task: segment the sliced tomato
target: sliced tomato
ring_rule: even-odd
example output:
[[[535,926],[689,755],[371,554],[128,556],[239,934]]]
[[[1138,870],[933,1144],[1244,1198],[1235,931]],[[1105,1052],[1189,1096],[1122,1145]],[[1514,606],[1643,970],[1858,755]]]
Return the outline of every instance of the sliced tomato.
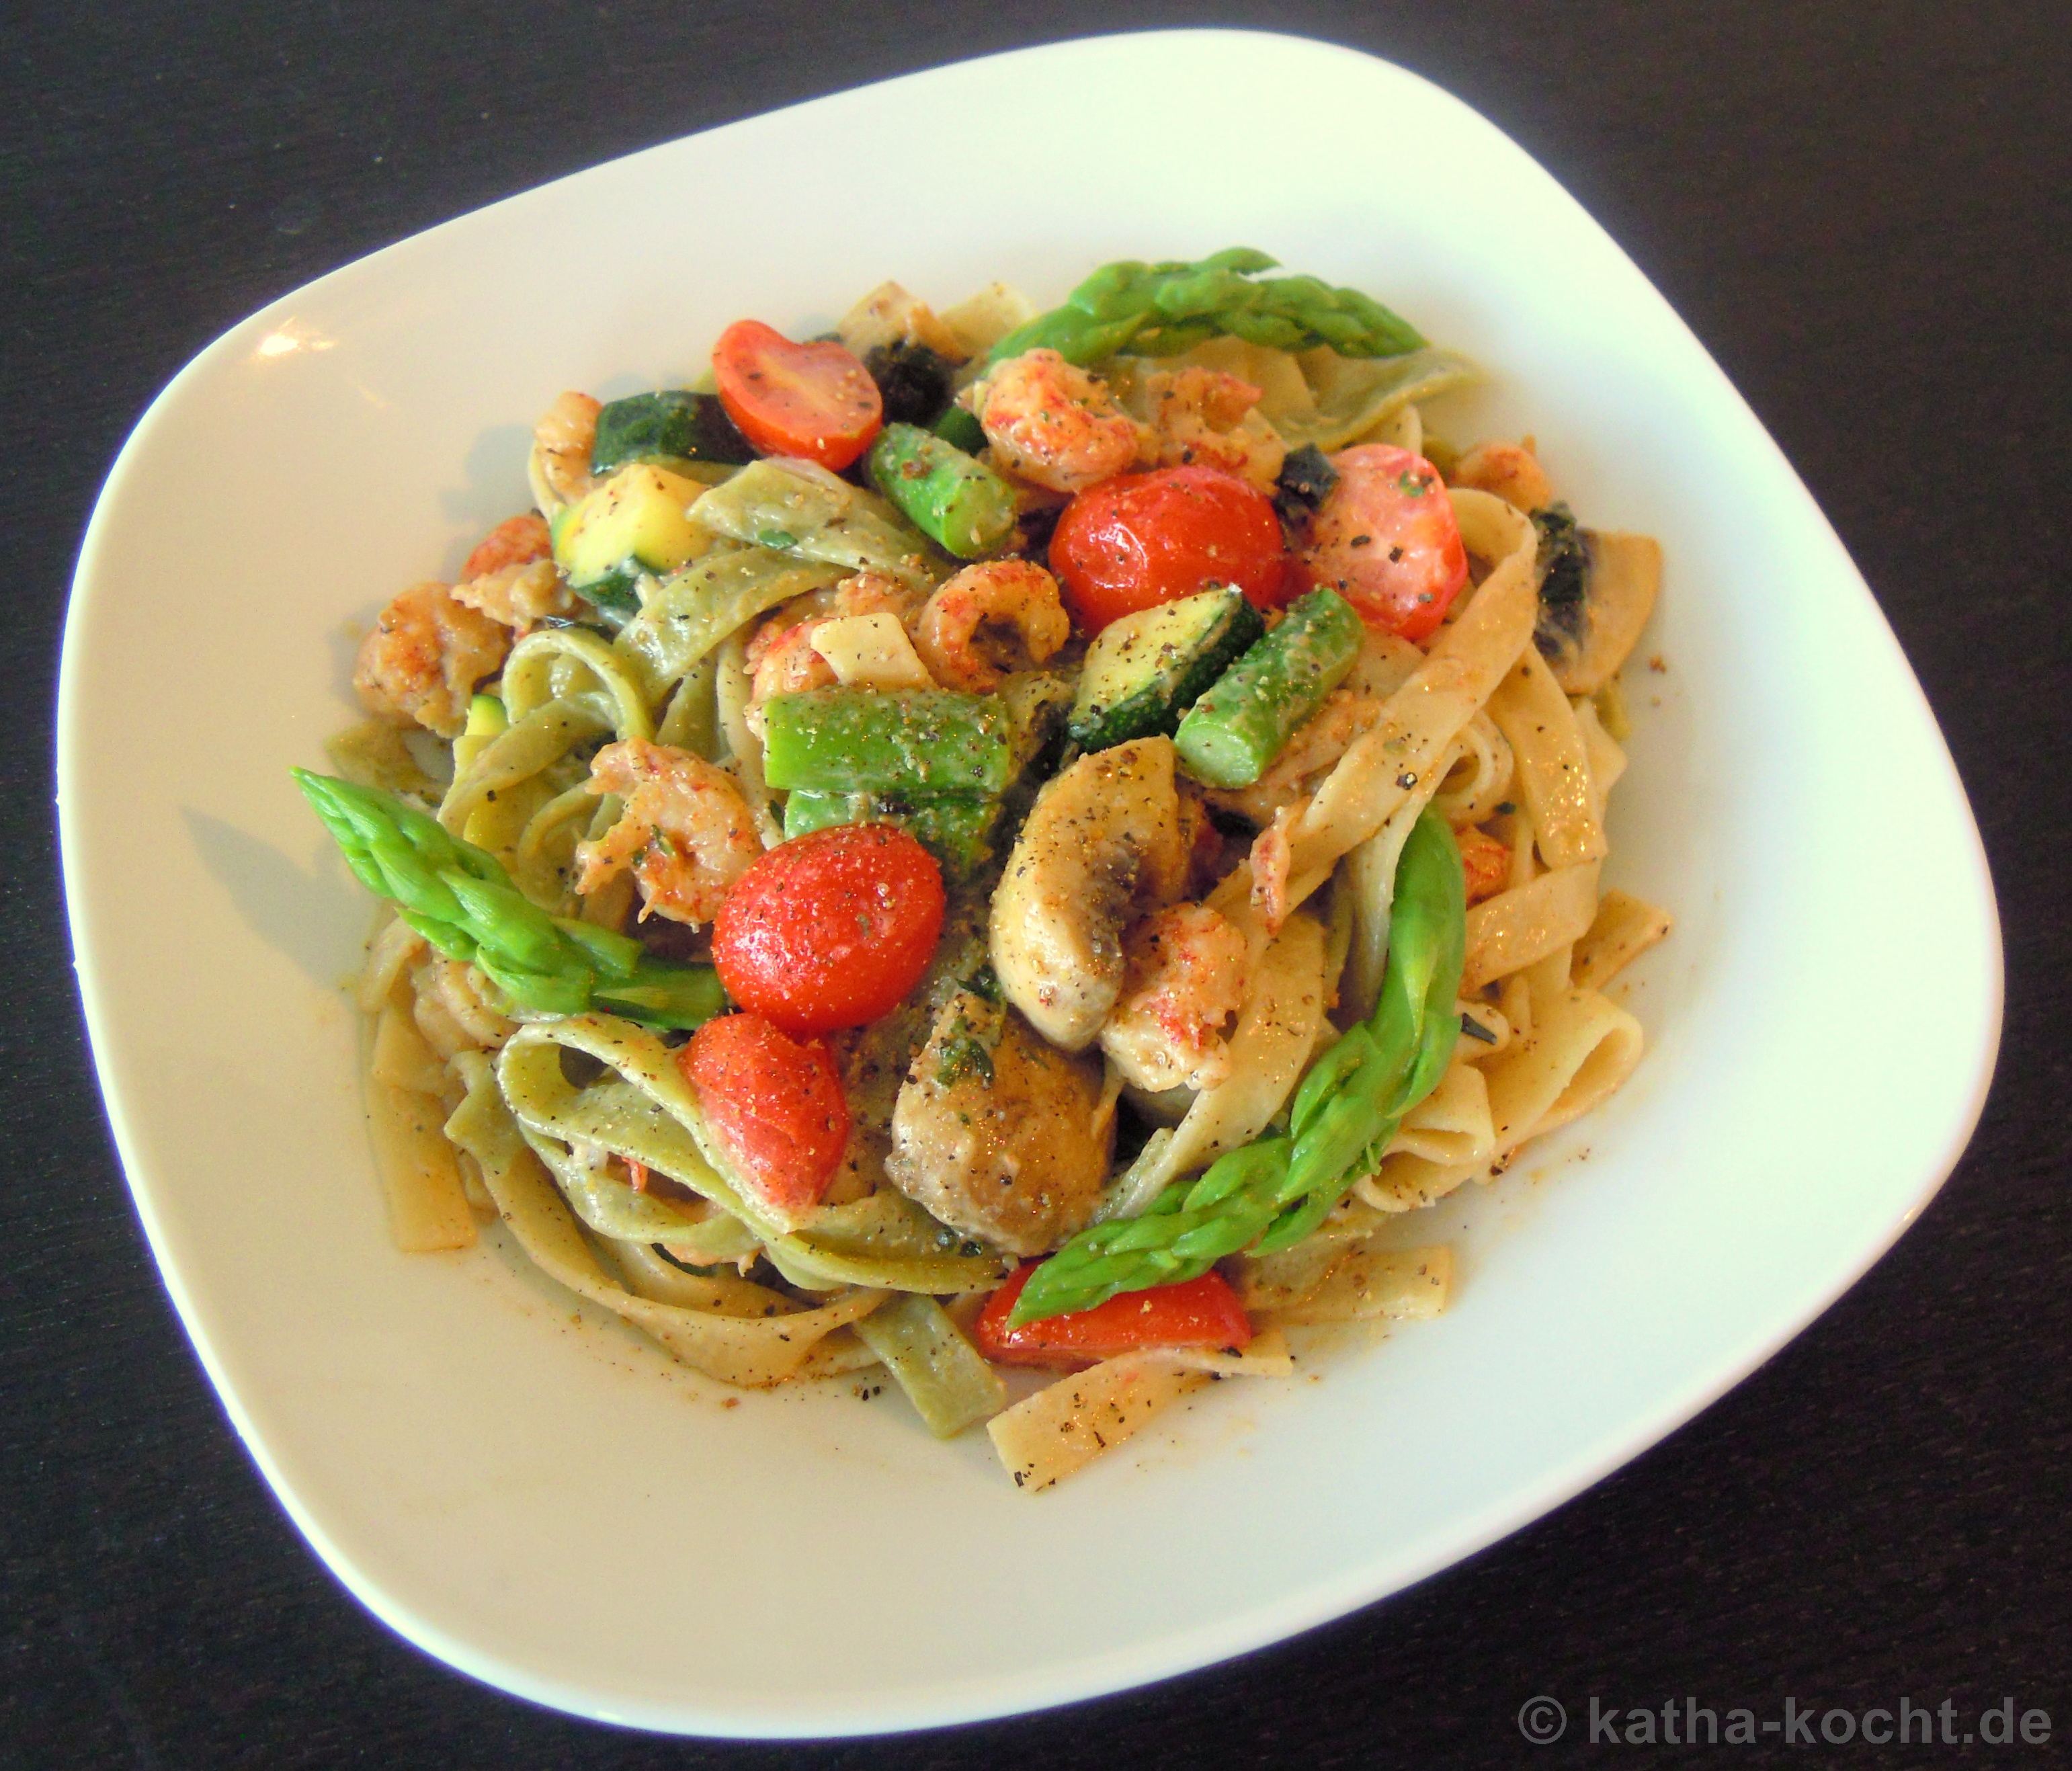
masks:
[[[528,565],[548,557],[552,550],[548,524],[537,513],[528,512],[509,518],[493,529],[469,555],[460,573],[463,581],[514,565]]]
[[[1309,584],[1330,586],[1347,598],[1371,626],[1383,627],[1413,642],[1422,642],[1437,631],[1468,577],[1468,561],[1450,501],[1437,470],[1425,458],[1392,445],[1363,445],[1330,457],[1339,480],[1318,511],[1301,557]]]
[[[888,824],[831,827],[781,844],[755,861],[730,890],[714,922],[711,951],[722,982],[734,1001],[799,1038],[861,1025],[887,1013],[911,992],[935,953],[946,906],[939,864],[911,832]]]
[[[1280,522],[1269,498],[1248,483],[1216,468],[1190,465],[1115,478],[1079,492],[1060,518],[1050,543],[1049,560],[1081,630],[1092,634],[1122,615],[1194,594],[1211,584],[1234,584],[1260,607],[1277,606],[1284,598],[1285,551]]]
[[[677,1055],[679,1067],[697,1096],[701,1111],[747,1182],[781,1217],[794,1222],[819,1203],[842,1159],[849,1136],[850,1118],[834,1060],[823,1041],[796,1042],[758,1015],[737,1013],[706,1021]]]
[[[763,453],[804,458],[837,471],[858,459],[882,425],[881,391],[859,360],[838,343],[795,343],[760,321],[742,320],[728,327],[715,345],[713,361],[719,397],[728,414],[751,444]]]
[[[1252,1339],[1252,1325],[1231,1285],[1213,1272],[1190,1281],[1120,1294],[1094,1308],[1011,1326],[1008,1319],[1036,1264],[1018,1268],[989,1299],[973,1326],[976,1343],[984,1356],[1001,1363],[1037,1365],[1079,1365],[1128,1352],[1161,1348],[1242,1349]]]

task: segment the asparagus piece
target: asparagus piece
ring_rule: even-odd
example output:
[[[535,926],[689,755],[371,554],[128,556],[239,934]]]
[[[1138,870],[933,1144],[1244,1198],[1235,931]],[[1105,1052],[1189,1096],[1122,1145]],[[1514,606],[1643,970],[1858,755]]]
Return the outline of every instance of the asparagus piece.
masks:
[[[1040,347],[1054,349],[1075,364],[1090,364],[1126,349],[1137,355],[1171,355],[1222,334],[1289,351],[1327,345],[1346,357],[1400,355],[1424,345],[1424,339],[1399,316],[1358,290],[1333,288],[1311,277],[1285,277],[1253,281],[1259,273],[1276,268],[1278,261],[1251,249],[1233,248],[1195,263],[1119,261],[1102,267],[1074,290],[1064,306],[1038,316],[1004,337],[989,354],[989,364]]]
[[[337,841],[349,868],[370,890],[395,902],[402,918],[442,954],[476,966],[518,1006],[565,1015],[597,1006],[660,1028],[695,1028],[723,1007],[723,995],[713,970],[649,959],[637,941],[600,927],[551,915],[523,896],[494,857],[392,795],[298,768],[290,771],[312,807]]]
[[[1292,1103],[1289,1129],[1225,1154],[1196,1180],[1169,1186],[1140,1217],[1100,1224],[1080,1233],[1035,1269],[1009,1317],[1017,1323],[1095,1307],[1119,1293],[1197,1278],[1221,1258],[1254,1247],[1263,1253],[1289,1246],[1315,1230],[1360,1176],[1372,1170],[1404,1116],[1437,1083],[1460,1032],[1454,1007],[1465,946],[1465,891],[1458,851],[1443,817],[1428,809],[1413,828],[1398,865],[1388,964],[1375,1016],[1349,1031],[1310,1069]]]
[[[775,696],[765,704],[765,777],[772,788],[821,793],[877,793],[904,796],[957,794],[983,797],[997,795],[1007,786],[1013,770],[1012,720],[1001,699],[939,690],[888,691],[837,688]]]
[[[931,428],[935,435],[972,456],[987,446],[988,439],[976,417],[964,408],[953,405],[947,409]]]
[[[999,801],[962,795],[905,799],[866,793],[822,793],[800,791],[788,795],[783,813],[783,831],[787,840],[834,825],[871,822],[893,823],[910,831],[952,874],[968,876],[980,870],[993,856],[992,836],[1001,812]]]
[[[997,475],[946,440],[914,425],[888,424],[874,444],[866,461],[870,475],[881,491],[916,526],[958,559],[974,560],[1000,552],[1014,533],[1018,515],[1014,492]]]
[[[1281,624],[1252,645],[1195,703],[1179,724],[1174,740],[1181,760],[1196,779],[1218,787],[1247,787],[1258,779],[1296,730],[1310,718],[1357,661],[1365,634],[1360,618],[1350,605],[1334,591],[1320,587],[1291,605]]]

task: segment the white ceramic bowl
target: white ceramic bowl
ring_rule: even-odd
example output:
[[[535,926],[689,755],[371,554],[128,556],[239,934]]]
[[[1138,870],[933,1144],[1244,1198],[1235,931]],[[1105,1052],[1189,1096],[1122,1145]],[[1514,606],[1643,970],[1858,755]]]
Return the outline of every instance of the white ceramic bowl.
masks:
[[[1649,283],[1552,179],[1486,121],[1412,75],[1360,54],[1284,37],[1198,31],[1080,42],[948,68],[751,120],[572,177],[406,240],[286,298],[219,339],[151,406],[113,470],[83,550],[65,640],[59,741],[64,863],[82,990],[109,1110],[141,1217],[190,1335],[260,1469],[323,1559],[380,1617],[436,1656],[516,1694],[588,1716],[668,1731],[786,1736],[905,1728],[1057,1703],[1202,1666],[1370,1602],[1520,1526],[1645,1448],[1751,1370],[1860,1275],[1918,1211],[1957,1158],[1981,1105],[1998,1034],[2001,964],[1989,881],[1960,785],[1914,678],[1838,540],[1755,417]],[[1498,1187],[1445,1209],[1467,1258],[1452,1313],[1326,1360],[1320,1383],[1227,1385],[1056,1491],[1031,1498],[1005,1481],[981,1434],[939,1446],[893,1395],[866,1405],[844,1383],[738,1405],[491,1246],[462,1257],[401,1256],[389,1247],[359,1112],[353,1018],[341,991],[369,912],[287,778],[347,717],[351,626],[522,505],[528,423],[565,386],[620,394],[695,372],[718,329],[743,313],[810,331],[888,274],[944,302],[1001,277],[1047,300],[1108,258],[1195,255],[1237,241],[1379,295],[1498,376],[1472,419],[1487,434],[1530,428],[1580,512],[1663,538],[1667,589],[1636,688],[1633,769],[1614,798],[1613,877],[1676,911],[1676,934],[1638,967],[1632,1000],[1654,1046],[1630,1087]]]

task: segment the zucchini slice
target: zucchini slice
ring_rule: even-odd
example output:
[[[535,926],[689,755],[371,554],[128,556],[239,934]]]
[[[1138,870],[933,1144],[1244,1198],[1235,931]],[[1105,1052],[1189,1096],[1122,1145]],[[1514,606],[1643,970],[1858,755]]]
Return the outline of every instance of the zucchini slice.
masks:
[[[713,541],[710,533],[689,519],[688,508],[706,489],[698,483],[648,464],[635,464],[621,469],[552,520],[553,554],[575,590],[602,608],[624,600],[638,572],[664,574],[699,556]]]
[[[1264,631],[1263,618],[1237,589],[1215,586],[1193,595],[1121,617],[1104,627],[1092,643],[1086,657],[1069,723],[1071,738],[1087,751],[1108,748],[1145,736],[1173,733],[1184,713]]]
[[[633,396],[604,405],[598,415],[591,460],[592,474],[602,476],[631,462],[645,462],[667,467],[685,462],[741,466],[755,458],[753,448],[734,424],[716,394],[672,389]]]

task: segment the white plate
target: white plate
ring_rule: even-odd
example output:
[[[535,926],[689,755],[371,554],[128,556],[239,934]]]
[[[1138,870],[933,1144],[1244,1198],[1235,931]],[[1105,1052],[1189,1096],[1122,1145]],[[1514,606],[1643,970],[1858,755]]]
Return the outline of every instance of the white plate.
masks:
[[[1527,1522],[1650,1444],[1775,1350],[1889,1245],[1951,1168],[1980,1107],[1997,1039],[2002,973],[1992,893],[1969,811],[1927,707],[1857,572],[1763,429],[1660,296],[1556,183],[1487,122],[1415,76],[1363,55],[1283,37],[1200,31],[1077,43],[949,68],[749,121],[574,176],[403,242],[289,296],[218,339],[153,405],[111,474],[83,551],[65,641],[59,740],[64,862],[83,995],[115,1136],[164,1279],[235,1425],[299,1528],[352,1592],[409,1639],[479,1679],[570,1711],[665,1730],[778,1736],[906,1728],[1048,1705],[1171,1674],[1285,1636],[1390,1592]],[[695,371],[717,330],[744,312],[811,331],[884,275],[944,302],[1001,276],[1047,299],[1108,258],[1197,255],[1238,241],[1379,295],[1498,374],[1475,422],[1531,430],[1579,511],[1663,539],[1667,590],[1636,684],[1633,769],[1614,799],[1613,878],[1676,910],[1675,935],[1640,967],[1633,997],[1654,1047],[1629,1088],[1498,1187],[1457,1206],[1467,1263],[1455,1311],[1327,1361],[1321,1383],[1222,1385],[1174,1423],[1041,1498],[1005,1482],[981,1434],[939,1447],[892,1395],[866,1405],[845,1384],[738,1405],[490,1247],[460,1257],[403,1257],[389,1247],[359,1114],[352,1019],[341,993],[368,910],[286,777],[346,717],[351,626],[523,503],[526,427],[564,387],[622,394]]]

